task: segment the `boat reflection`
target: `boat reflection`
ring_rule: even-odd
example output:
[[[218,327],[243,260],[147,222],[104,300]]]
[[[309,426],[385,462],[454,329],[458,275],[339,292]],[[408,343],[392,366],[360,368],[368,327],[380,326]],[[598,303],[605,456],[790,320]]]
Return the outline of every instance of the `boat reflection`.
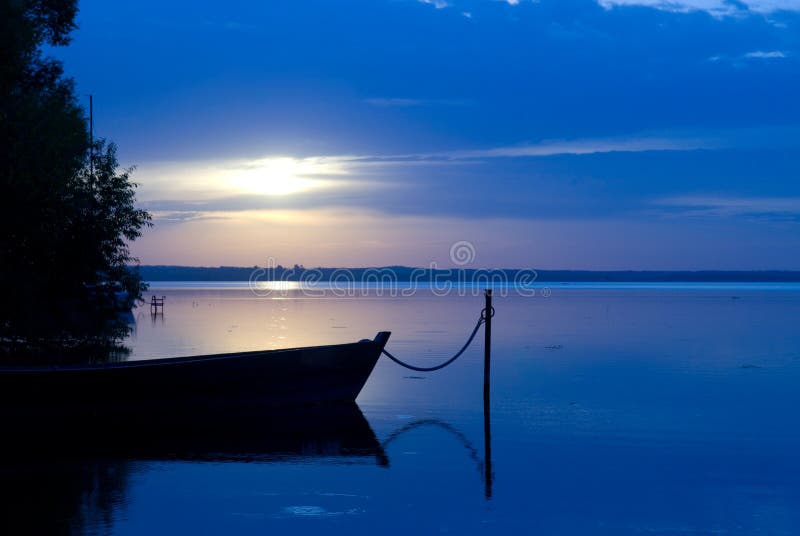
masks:
[[[53,410],[47,416],[18,412],[2,412],[6,439],[0,445],[0,453],[24,458],[85,459],[101,456],[106,459],[151,460],[266,461],[300,458],[353,458],[348,462],[387,464],[386,455],[356,403],[320,406],[277,407],[247,405],[204,407],[201,412],[193,408],[167,407],[146,410],[96,409],[89,414]]]
[[[49,535],[70,534],[110,534],[115,517],[126,502],[131,478],[141,468],[134,463],[123,460],[85,460],[78,462],[24,459],[16,460],[4,458],[0,466],[0,534],[45,534]]]
[[[153,462],[166,461],[265,463],[375,464],[386,468],[389,463],[384,451],[357,405],[353,403],[322,407],[275,408],[254,406],[197,411],[164,408],[158,412],[112,411],[95,411],[91,415],[62,412],[56,416],[32,415],[28,412],[3,410],[4,438],[0,445],[0,534],[69,534],[98,531],[105,533],[128,500],[130,482],[133,476],[148,471]]]

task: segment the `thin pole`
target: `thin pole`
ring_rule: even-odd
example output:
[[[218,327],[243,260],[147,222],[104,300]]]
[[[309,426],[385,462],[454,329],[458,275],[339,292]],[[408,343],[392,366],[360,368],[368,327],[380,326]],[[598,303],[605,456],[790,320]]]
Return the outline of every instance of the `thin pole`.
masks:
[[[484,402],[488,404],[490,391],[490,371],[491,349],[491,333],[492,311],[492,289],[485,289],[485,311],[484,364]]]
[[[93,168],[93,131],[93,96],[89,93],[89,112],[90,134],[90,175],[93,180],[94,175]]]
[[[490,370],[491,348],[491,330],[492,308],[492,289],[485,289],[485,313],[486,317],[485,326],[484,370],[484,470],[485,496],[487,500],[492,498],[492,489],[493,479],[491,455],[491,435],[490,412]]]

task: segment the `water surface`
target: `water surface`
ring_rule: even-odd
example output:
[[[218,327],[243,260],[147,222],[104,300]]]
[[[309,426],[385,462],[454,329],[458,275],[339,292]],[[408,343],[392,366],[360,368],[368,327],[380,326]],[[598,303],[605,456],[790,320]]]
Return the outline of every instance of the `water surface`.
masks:
[[[224,456],[171,447],[154,455],[140,452],[104,457],[102,448],[85,460],[60,460],[60,447],[33,459],[5,461],[3,468],[4,523],[32,531],[125,534],[383,533],[673,534],[794,534],[800,532],[800,388],[800,290],[791,286],[750,285],[698,286],[553,286],[549,297],[496,296],[493,338],[491,425],[491,482],[487,482],[482,393],[482,338],[455,365],[436,373],[410,372],[382,358],[346,421],[358,431],[355,447],[306,437],[287,455],[237,458],[235,450],[247,451],[230,429],[210,428],[210,440],[229,437]],[[388,348],[400,357],[422,365],[434,364],[461,346],[483,307],[483,298],[470,292],[440,296],[424,289],[411,296],[389,296],[374,289],[351,296],[306,296],[298,290],[259,298],[240,285],[179,285],[154,286],[153,293],[166,296],[165,315],[152,317],[146,307],[135,312],[136,328],[128,342],[134,359],[348,342],[392,330]],[[254,417],[249,433],[268,437],[270,423]]]

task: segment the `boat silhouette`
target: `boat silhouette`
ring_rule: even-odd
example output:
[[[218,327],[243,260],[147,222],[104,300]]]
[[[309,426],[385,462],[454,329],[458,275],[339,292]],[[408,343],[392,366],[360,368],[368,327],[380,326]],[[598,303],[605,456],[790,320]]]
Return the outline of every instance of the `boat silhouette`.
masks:
[[[354,401],[373,369],[389,337],[390,332],[381,332],[374,338],[354,343],[311,347],[95,364],[71,364],[55,366],[10,366],[0,368],[0,406],[23,408],[45,408],[49,413],[69,404],[71,410],[81,405],[92,411],[102,405],[126,406],[159,410],[166,406],[180,405],[193,408],[250,402],[271,405],[314,404]]]

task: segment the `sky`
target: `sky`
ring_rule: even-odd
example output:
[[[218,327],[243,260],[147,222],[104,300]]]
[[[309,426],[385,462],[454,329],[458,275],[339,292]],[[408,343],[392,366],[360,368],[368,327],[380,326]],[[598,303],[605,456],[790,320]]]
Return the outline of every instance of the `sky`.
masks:
[[[143,264],[263,266],[271,258],[281,265],[330,266],[452,266],[451,245],[466,240],[475,252],[467,267],[566,269],[800,269],[800,0],[296,0],[289,2],[107,2],[83,0],[72,44],[50,52],[60,58],[81,95],[93,94],[96,133],[117,143],[122,165],[135,165],[139,204],[152,212],[155,224],[131,248]]]

